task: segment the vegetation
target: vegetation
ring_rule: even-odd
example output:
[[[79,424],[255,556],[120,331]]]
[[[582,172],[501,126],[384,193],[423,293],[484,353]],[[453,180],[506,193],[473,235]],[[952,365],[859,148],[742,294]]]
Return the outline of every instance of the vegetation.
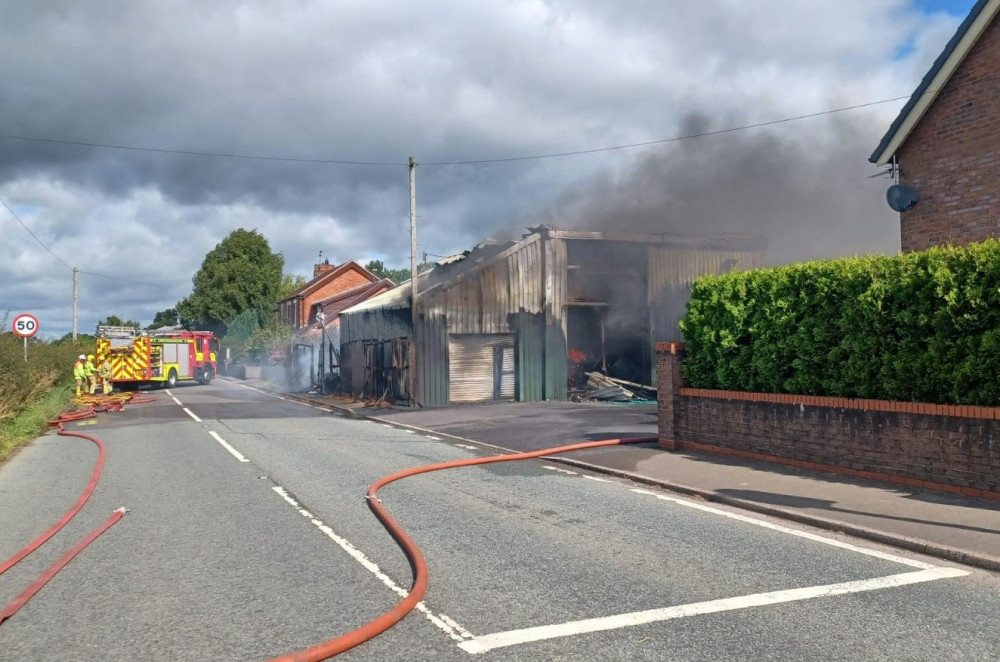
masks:
[[[1000,404],[1000,274],[1000,241],[991,240],[965,247],[939,247],[895,257],[877,256],[823,261],[704,277],[695,282],[685,318],[680,322],[687,347],[682,376],[692,387],[992,406]]]
[[[66,410],[72,398],[73,386],[72,368],[78,354],[93,353],[93,344],[81,340],[75,343],[70,340],[50,342],[32,339],[28,341],[27,361],[25,361],[24,340],[11,333],[0,333],[0,461],[12,451],[43,432],[49,420]],[[6,328],[6,315],[0,317],[0,325]]]
[[[174,326],[178,325],[179,321],[179,315],[176,308],[170,308],[163,311],[160,311],[156,313],[152,322],[148,328],[151,329],[155,329],[163,327]]]
[[[176,306],[184,326],[212,331],[223,336],[230,321],[240,314],[249,311],[255,311],[261,324],[268,319],[277,300],[282,283],[283,255],[271,252],[268,240],[255,230],[236,229],[207,254],[199,270],[193,277],[194,288],[191,294]]]
[[[104,320],[99,322],[98,325],[119,326],[129,326],[137,329],[141,328],[141,323],[136,321],[126,320],[116,315],[110,315]]]
[[[408,268],[403,268],[395,269],[387,268],[381,260],[371,260],[365,266],[366,269],[379,278],[386,278],[393,281],[397,285],[410,279],[412,271]],[[421,273],[433,267],[434,263],[422,262],[418,266],[418,273]]]
[[[284,274],[282,277],[281,283],[275,299],[275,303],[289,296],[295,291],[307,283],[306,279],[302,276],[298,275]]]

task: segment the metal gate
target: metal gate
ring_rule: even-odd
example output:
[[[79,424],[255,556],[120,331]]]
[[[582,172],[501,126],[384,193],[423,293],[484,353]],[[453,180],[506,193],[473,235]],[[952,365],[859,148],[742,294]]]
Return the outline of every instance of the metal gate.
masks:
[[[449,398],[451,402],[478,402],[494,400],[512,400],[516,398],[516,370],[514,346],[514,336],[509,334],[479,335],[456,335],[449,335]]]

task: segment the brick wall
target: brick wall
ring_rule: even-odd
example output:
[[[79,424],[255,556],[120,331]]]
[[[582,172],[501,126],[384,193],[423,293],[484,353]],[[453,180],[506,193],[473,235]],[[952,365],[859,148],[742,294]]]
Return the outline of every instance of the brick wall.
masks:
[[[373,282],[371,278],[353,269],[348,269],[321,287],[311,292],[300,301],[299,322],[300,326],[309,323],[309,313],[313,304],[348,290]]]
[[[901,182],[913,186],[918,192],[919,202],[913,209],[901,214],[901,246],[904,251],[914,251],[945,243],[964,244],[1000,235],[1000,20],[996,20],[986,30],[913,130],[897,153]]]
[[[661,343],[657,344],[659,439],[664,448],[701,450],[763,460],[985,498],[1000,499],[1000,408],[972,407],[793,395],[704,390],[684,388],[679,379],[684,346],[679,343]]]

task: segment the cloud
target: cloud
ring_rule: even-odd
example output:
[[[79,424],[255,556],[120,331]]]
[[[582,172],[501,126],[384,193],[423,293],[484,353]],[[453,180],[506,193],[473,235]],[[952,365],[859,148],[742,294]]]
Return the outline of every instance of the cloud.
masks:
[[[286,0],[135,2],[42,0],[7,4],[0,27],[0,135],[205,152],[397,164],[360,166],[209,157],[0,139],[0,193],[42,241],[67,263],[95,273],[160,285],[153,287],[90,276],[81,279],[81,321],[113,314],[146,321],[190,292],[190,280],[206,253],[236,227],[258,228],[285,257],[287,271],[308,276],[320,248],[333,260],[381,258],[392,266],[409,264],[407,157],[416,156],[421,250],[446,255],[569,208],[597,225],[617,215],[637,224],[661,207],[687,218],[712,218],[724,227],[739,218],[806,219],[804,226],[844,226],[833,237],[843,250],[892,250],[892,216],[865,160],[903,102],[879,106],[843,119],[815,121],[667,146],[547,159],[456,165],[434,163],[551,154],[660,139],[682,133],[695,118],[711,129],[750,124],[910,93],[957,24],[955,16],[923,14],[902,0],[763,0],[753,3],[664,3],[651,0],[558,0],[386,2]],[[68,270],[35,242],[14,219],[0,212],[0,309],[43,311],[43,324],[60,335],[70,327]],[[777,187],[782,193],[760,202],[750,194]],[[722,203],[712,181],[734,197]]]

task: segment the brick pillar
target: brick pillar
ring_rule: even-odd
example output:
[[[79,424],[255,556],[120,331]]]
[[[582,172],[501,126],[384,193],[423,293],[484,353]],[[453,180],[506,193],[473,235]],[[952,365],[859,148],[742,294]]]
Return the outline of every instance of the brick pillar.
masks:
[[[660,447],[670,450],[679,450],[682,446],[682,441],[678,439],[677,423],[680,412],[679,391],[682,385],[681,376],[681,365],[683,358],[684,344],[676,342],[656,343],[658,408],[658,434]]]

